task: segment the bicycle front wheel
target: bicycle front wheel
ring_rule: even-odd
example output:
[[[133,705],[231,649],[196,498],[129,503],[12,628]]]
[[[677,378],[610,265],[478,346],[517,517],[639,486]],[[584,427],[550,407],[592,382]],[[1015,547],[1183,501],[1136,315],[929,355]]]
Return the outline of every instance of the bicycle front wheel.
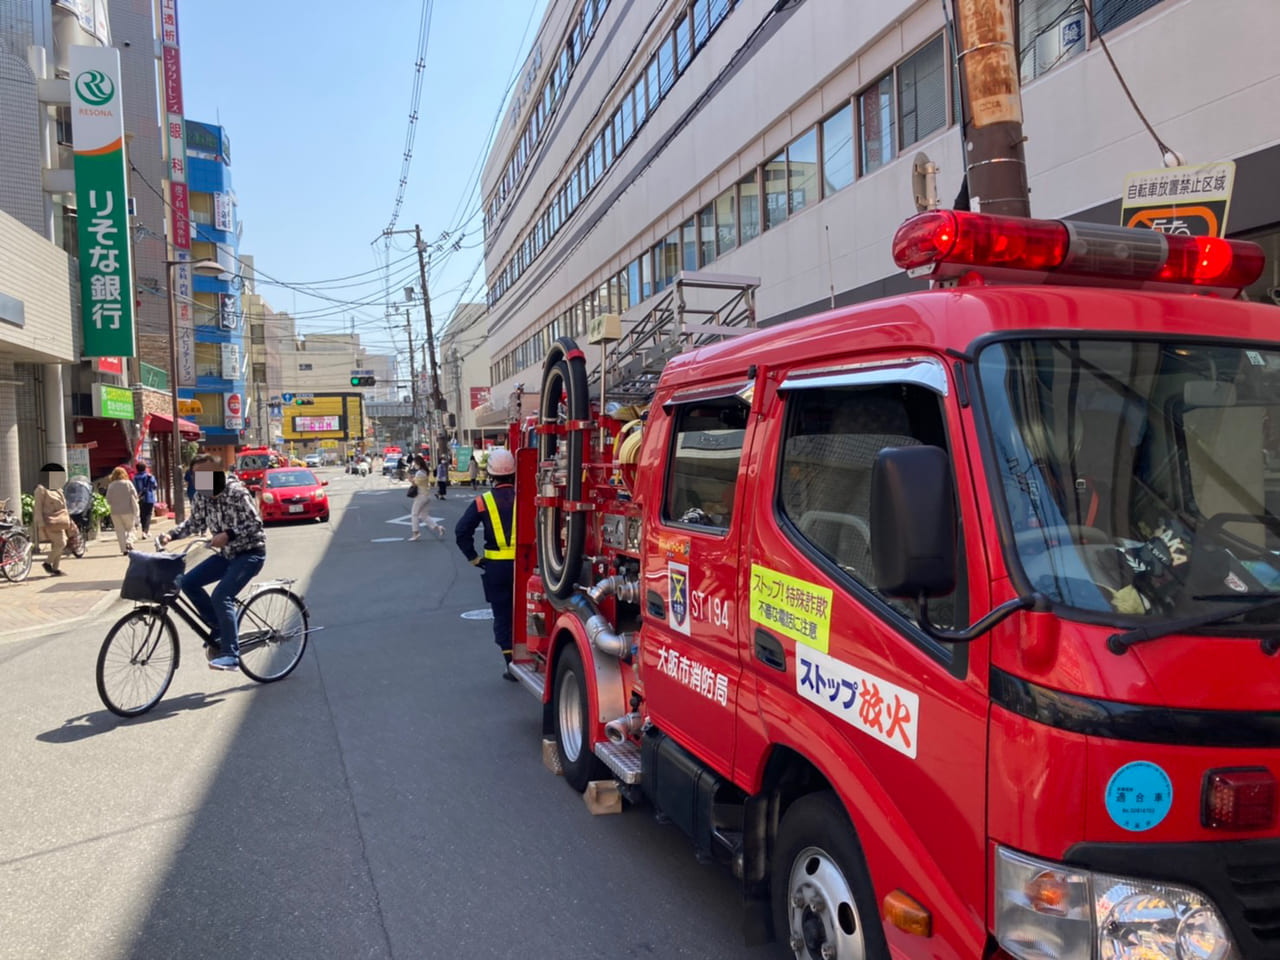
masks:
[[[133,717],[149,711],[163,696],[171,683],[178,661],[178,641],[175,627],[165,611],[159,607],[142,607],[129,612],[114,625],[104,641],[98,657],[96,675],[98,692],[103,703],[111,712],[123,717]]]
[[[309,618],[305,605],[295,593],[282,587],[271,587],[259,591],[250,596],[239,609],[238,626],[241,670],[252,679],[261,683],[273,682],[284,678],[297,666],[307,646]]]
[[[19,582],[26,579],[31,569],[33,549],[30,540],[23,534],[14,532],[4,536],[3,547],[0,551],[0,570],[5,578],[13,582]]]

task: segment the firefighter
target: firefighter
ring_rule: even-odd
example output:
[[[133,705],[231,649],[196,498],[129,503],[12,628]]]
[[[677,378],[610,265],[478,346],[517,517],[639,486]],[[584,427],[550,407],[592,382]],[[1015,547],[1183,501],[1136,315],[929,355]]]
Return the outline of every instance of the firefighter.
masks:
[[[516,678],[510,671],[512,651],[512,623],[515,540],[514,520],[515,498],[514,482],[515,462],[513,455],[504,448],[495,448],[490,455],[485,469],[494,489],[474,499],[457,523],[455,530],[457,544],[470,563],[481,568],[485,598],[493,610],[494,640],[502,652],[505,662],[503,679],[514,682]],[[474,545],[474,532],[482,523],[484,528],[484,556],[477,556]]]

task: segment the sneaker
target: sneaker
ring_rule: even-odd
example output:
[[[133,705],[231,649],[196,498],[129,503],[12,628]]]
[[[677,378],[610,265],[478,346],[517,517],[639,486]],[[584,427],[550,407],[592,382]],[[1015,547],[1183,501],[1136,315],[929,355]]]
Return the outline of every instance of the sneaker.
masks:
[[[215,642],[203,644],[206,659],[209,663],[222,656],[220,646]]]
[[[227,671],[235,671],[239,669],[239,661],[238,657],[232,656],[219,656],[209,661],[209,667],[214,670]]]

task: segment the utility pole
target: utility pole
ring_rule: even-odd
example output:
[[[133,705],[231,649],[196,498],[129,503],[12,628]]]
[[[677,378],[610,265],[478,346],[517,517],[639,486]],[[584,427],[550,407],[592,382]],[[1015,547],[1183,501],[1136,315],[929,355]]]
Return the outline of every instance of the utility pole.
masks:
[[[410,309],[405,308],[406,329],[408,337],[408,349],[410,368],[411,400],[412,418],[410,443],[412,454],[417,455],[419,445],[418,434],[419,412],[417,376],[414,361],[414,353],[411,316]]]
[[[963,105],[963,128],[968,196],[978,201],[982,213],[1030,217],[1029,191],[1024,152],[1023,119],[1014,27],[1013,0],[952,0]]]
[[[432,411],[431,420],[433,432],[433,455],[437,444],[444,448],[445,442],[443,435],[442,422],[438,419],[443,406],[436,361],[430,301],[427,282],[425,251],[419,225],[415,224],[415,244],[418,254],[424,311],[428,355],[431,374],[431,383],[430,387]]]

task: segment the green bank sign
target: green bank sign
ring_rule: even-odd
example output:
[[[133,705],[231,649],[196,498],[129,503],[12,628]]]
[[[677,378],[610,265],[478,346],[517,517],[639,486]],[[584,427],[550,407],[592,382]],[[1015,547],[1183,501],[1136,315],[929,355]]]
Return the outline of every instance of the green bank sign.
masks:
[[[68,49],[72,91],[71,103],[80,262],[83,344],[83,357],[113,356],[130,357],[135,356],[132,276],[123,137],[119,57],[117,49],[77,46]]]

